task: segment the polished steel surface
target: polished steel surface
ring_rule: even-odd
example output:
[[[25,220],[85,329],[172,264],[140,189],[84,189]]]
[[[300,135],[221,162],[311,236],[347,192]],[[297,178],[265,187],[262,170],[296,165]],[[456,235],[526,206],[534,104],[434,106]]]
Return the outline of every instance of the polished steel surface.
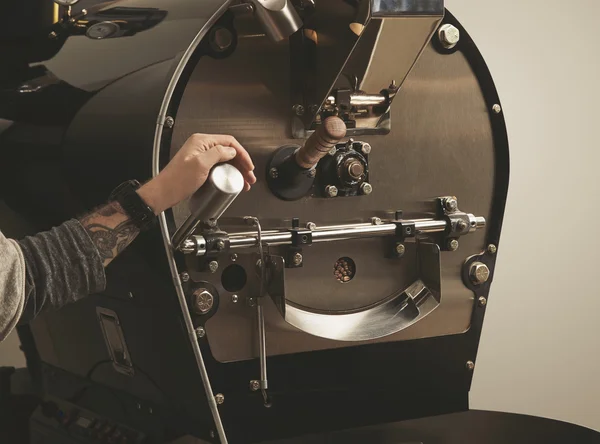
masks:
[[[220,227],[229,232],[241,232],[245,228],[239,221],[246,215],[259,215],[266,235],[274,230],[291,227],[291,217],[299,217],[302,225],[310,221],[319,226],[368,223],[374,215],[383,219],[392,219],[395,210],[402,209],[406,218],[429,219],[435,214],[435,196],[459,195],[461,207],[476,215],[489,219],[494,181],[494,155],[489,113],[477,81],[461,52],[441,55],[428,46],[396,97],[391,115],[394,125],[389,136],[364,136],[372,148],[369,158],[370,181],[374,191],[368,196],[329,199],[308,197],[292,203],[279,200],[270,193],[265,182],[267,160],[281,146],[295,142],[290,135],[289,54],[286,45],[273,45],[252,20],[235,19],[239,34],[238,49],[228,58],[220,60],[205,58],[200,60],[184,93],[177,116],[172,144],[174,151],[194,132],[233,134],[252,154],[259,180],[250,192],[241,194],[221,219]],[[317,243],[303,250],[303,267],[287,270],[286,283],[288,299],[297,305],[313,309],[344,312],[364,308],[382,301],[413,283],[417,274],[415,245],[408,242],[402,260],[384,258],[384,239],[350,239],[337,243]],[[441,252],[443,301],[439,307],[423,320],[402,331],[372,342],[386,342],[460,333],[469,328],[474,301],[472,292],[464,286],[460,274],[465,258],[486,249],[486,228],[462,237],[458,252]],[[220,361],[240,360],[258,356],[253,337],[255,312],[245,301],[257,294],[256,253],[239,250],[236,262],[249,272],[246,287],[235,293],[243,303],[222,304],[206,325],[212,354]],[[287,324],[281,317],[275,305],[267,299],[264,304],[268,355],[274,355],[347,346],[351,344],[311,336]],[[231,262],[225,258],[220,261],[220,270],[213,275],[195,270],[191,257],[187,263],[192,281],[208,280],[216,286],[219,294],[228,295],[221,283],[221,273]],[[349,283],[339,284],[331,269],[340,257],[351,257],[356,263],[356,277]],[[371,72],[394,72],[398,60],[381,56],[373,59]],[[180,225],[188,214],[186,204],[175,208],[176,223]],[[392,42],[380,41],[388,53],[398,53]],[[277,254],[283,247],[270,247],[270,254]],[[437,223],[428,222],[430,230],[435,230]]]
[[[237,168],[229,164],[220,164],[212,169],[206,182],[191,198],[189,203],[191,214],[175,233],[172,241],[174,248],[179,249],[184,241],[191,235],[200,223],[215,223],[227,209],[244,188],[244,178]]]
[[[294,7],[291,0],[246,0],[254,6],[254,12],[256,16],[261,23],[266,34],[275,42],[281,42],[297,31],[302,25],[302,21]]]
[[[444,13],[444,0],[372,0],[372,14],[374,17],[381,16],[392,16],[396,14],[423,14],[440,15]]]

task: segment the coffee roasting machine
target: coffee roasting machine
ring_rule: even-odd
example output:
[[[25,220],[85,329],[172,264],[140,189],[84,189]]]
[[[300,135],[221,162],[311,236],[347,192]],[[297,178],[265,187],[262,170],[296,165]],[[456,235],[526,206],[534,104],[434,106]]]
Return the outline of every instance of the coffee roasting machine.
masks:
[[[32,436],[69,436],[70,442],[163,443],[188,435],[210,442],[244,443],[467,410],[469,390],[499,242],[509,176],[508,145],[502,107],[486,64],[467,32],[438,0],[128,0],[78,3],[62,0],[59,20],[44,33],[44,52],[35,61],[19,59],[0,90],[1,144],[14,148],[12,170],[2,175],[16,190],[14,206],[35,217],[38,229],[48,228],[103,203],[114,187],[127,179],[147,180],[158,173],[192,133],[232,134],[247,148],[256,165],[257,184],[246,194],[240,172],[228,164],[215,167],[207,183],[189,201],[161,215],[157,227],[142,235],[107,268],[108,290],[39,317],[31,325],[27,359],[44,386],[45,400],[32,417]]]

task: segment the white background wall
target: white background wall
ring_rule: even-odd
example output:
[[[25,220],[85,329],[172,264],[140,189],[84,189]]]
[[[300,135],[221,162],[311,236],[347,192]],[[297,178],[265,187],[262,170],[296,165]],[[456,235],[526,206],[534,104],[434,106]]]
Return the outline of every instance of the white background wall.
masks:
[[[515,412],[560,419],[600,430],[600,289],[596,279],[600,272],[600,86],[600,32],[596,21],[600,14],[600,0],[446,0],[448,7],[465,26],[480,48],[494,76],[505,112],[511,146],[511,185],[495,280],[489,302],[471,395],[472,408]],[[16,339],[0,344],[0,365],[23,363]]]
[[[600,206],[600,37],[597,19],[600,15],[600,0],[446,0],[447,7],[461,22],[478,45],[492,72],[504,109],[511,147],[511,172],[510,189],[495,277],[487,311],[471,394],[472,408],[517,412],[565,420],[600,430],[600,284],[597,279],[600,274]]]

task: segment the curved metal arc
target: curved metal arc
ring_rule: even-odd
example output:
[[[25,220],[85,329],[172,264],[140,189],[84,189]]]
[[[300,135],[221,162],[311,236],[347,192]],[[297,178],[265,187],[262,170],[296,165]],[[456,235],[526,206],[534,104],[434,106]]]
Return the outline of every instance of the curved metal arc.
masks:
[[[224,444],[228,442],[215,399],[198,340],[187,305],[174,256],[165,213],[160,213],[159,222],[169,265],[182,313],[190,341],[193,350],[215,426],[220,442]],[[232,0],[212,0],[214,7],[213,14],[206,18],[205,22],[182,56],[173,74],[165,94],[157,119],[153,149],[152,174],[154,178],[160,171],[160,151],[164,121],[172,96],[186,65],[199,44],[209,29],[225,11]],[[208,9],[208,5],[203,5]],[[205,0],[204,3],[209,3]]]

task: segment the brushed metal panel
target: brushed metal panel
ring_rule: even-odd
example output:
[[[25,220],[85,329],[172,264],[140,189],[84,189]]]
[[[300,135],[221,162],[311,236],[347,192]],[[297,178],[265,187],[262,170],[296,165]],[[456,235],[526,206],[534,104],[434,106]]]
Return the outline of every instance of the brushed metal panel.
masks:
[[[443,55],[428,47],[401,89],[392,107],[392,131],[388,136],[359,136],[373,146],[370,161],[370,181],[375,189],[371,195],[352,198],[328,199],[308,197],[295,202],[284,202],[272,196],[265,183],[265,164],[273,151],[282,145],[299,142],[291,138],[291,105],[289,101],[289,55],[286,45],[274,45],[248,24],[240,36],[237,51],[225,60],[201,59],[186,88],[175,122],[172,153],[194,132],[233,134],[248,150],[254,160],[259,181],[250,192],[242,194],[227,211],[221,225],[227,231],[248,231],[228,218],[258,215],[265,230],[289,226],[292,217],[321,224],[366,222],[373,216],[388,217],[395,209],[403,209],[407,217],[432,217],[433,198],[444,195],[457,195],[462,210],[490,218],[494,168],[493,144],[488,111],[476,79],[461,52]],[[410,253],[400,261],[383,258],[381,239],[317,244],[304,250],[304,268],[288,270],[288,298],[298,305],[332,311],[356,309],[384,299],[394,291],[411,283],[415,266]],[[239,254],[237,263],[245,265],[249,278],[246,287],[238,293],[239,302],[234,304],[220,283],[220,276],[230,259],[221,260],[217,274],[189,272],[193,280],[210,280],[217,288],[222,299],[218,311],[207,323],[206,328],[212,354],[220,361],[233,361],[257,357],[255,311],[244,302],[259,293],[255,266],[257,253]],[[386,342],[460,333],[468,329],[473,305],[473,294],[461,283],[460,272],[464,259],[484,249],[486,229],[462,238],[458,252],[442,252],[442,304],[431,315],[403,331],[371,342]],[[321,339],[304,333],[284,322],[271,301],[265,302],[268,355],[274,355],[348,346],[354,344]],[[357,264],[357,275],[350,283],[340,284],[333,277],[334,261],[343,256],[350,256]],[[176,222],[180,225],[189,213],[186,203],[175,209]]]

